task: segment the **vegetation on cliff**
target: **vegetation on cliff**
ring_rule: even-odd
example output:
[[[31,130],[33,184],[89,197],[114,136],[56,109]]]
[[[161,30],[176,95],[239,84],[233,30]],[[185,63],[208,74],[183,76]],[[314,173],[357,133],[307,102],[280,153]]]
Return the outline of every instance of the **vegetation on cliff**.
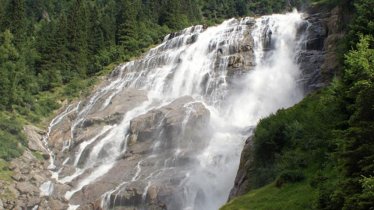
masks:
[[[244,154],[243,158],[252,158],[251,164],[247,169],[249,181],[248,187],[249,193],[232,201],[221,209],[323,209],[327,210],[350,209],[366,210],[374,207],[374,44],[373,11],[373,1],[363,0],[342,2],[343,6],[354,5],[356,9],[346,37],[345,44],[349,50],[345,53],[343,61],[343,70],[340,76],[335,78],[329,87],[307,96],[302,102],[291,108],[279,111],[275,114],[261,121],[257,127],[252,142],[252,148]]]

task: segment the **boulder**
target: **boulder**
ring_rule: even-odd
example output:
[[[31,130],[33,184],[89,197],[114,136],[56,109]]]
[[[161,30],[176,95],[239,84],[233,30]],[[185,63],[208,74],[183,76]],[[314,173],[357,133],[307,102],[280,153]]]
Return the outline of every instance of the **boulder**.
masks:
[[[118,93],[112,91],[108,93],[104,96],[99,99],[93,106],[90,111],[86,121],[92,118],[95,119],[101,119],[96,122],[101,122],[105,119],[111,119],[113,115],[124,114],[130,110],[138,106],[142,103],[148,100],[147,93],[146,91],[136,89],[128,88],[119,91]]]
[[[232,76],[238,73],[240,74],[240,73],[248,71],[254,69],[255,64],[254,47],[254,41],[252,37],[251,35],[250,37],[249,30],[244,36],[243,40],[235,45],[229,47],[229,54],[227,58],[225,59],[228,59],[228,64],[227,68],[228,72],[227,74],[228,76]]]
[[[25,133],[28,141],[28,148],[33,151],[37,151],[42,153],[43,154],[48,154],[48,153],[45,148],[42,141],[43,137],[45,134],[46,133],[42,130],[34,126],[30,125],[26,125],[24,128]]]
[[[16,188],[21,194],[34,195],[38,195],[39,193],[39,189],[35,186],[27,182],[20,182],[16,184]]]
[[[33,207],[38,205],[41,201],[40,197],[34,196],[35,197],[30,197],[27,199],[27,203],[26,205],[28,209],[32,209]]]
[[[133,144],[139,141],[139,142],[151,140],[156,137],[159,138],[158,134],[162,129],[165,139],[172,139],[179,135],[181,131],[183,122],[185,123],[187,128],[200,130],[204,128],[200,126],[206,125],[209,120],[210,113],[204,106],[204,105],[198,102],[194,102],[192,97],[187,96],[178,99],[167,105],[158,109],[152,110],[147,113],[137,117],[130,121],[130,144]]]
[[[68,205],[66,203],[59,201],[61,200],[50,199],[48,202],[47,207],[48,205],[49,209],[54,210],[64,210],[68,209]]]

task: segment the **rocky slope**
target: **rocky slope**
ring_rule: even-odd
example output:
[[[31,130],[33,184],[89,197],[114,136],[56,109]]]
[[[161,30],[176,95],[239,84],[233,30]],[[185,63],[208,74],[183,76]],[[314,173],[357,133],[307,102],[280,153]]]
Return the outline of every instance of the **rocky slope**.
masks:
[[[12,181],[1,181],[0,188],[0,209],[14,209],[18,210],[31,209],[35,209],[35,207],[39,207],[39,209],[67,209],[68,206],[66,200],[59,192],[66,187],[58,184],[54,186],[54,194],[50,196],[47,192],[53,189],[48,189],[49,185],[45,185],[51,178],[51,174],[48,168],[49,152],[44,148],[43,139],[44,131],[34,126],[26,125],[24,129],[28,142],[28,146],[22,156],[11,161],[9,167],[11,174]]]

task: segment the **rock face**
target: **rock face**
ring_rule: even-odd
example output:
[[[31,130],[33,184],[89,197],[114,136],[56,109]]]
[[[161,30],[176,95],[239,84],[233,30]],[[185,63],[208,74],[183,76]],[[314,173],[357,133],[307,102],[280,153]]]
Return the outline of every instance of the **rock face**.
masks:
[[[322,87],[326,86],[339,71],[340,68],[337,56],[337,52],[336,50],[338,43],[344,35],[343,24],[344,24],[342,10],[339,6],[327,12],[326,9],[320,8],[310,8],[308,12],[309,14],[307,18],[309,24],[303,26],[307,31],[305,39],[305,49],[301,51],[298,57],[298,62],[303,73],[303,81],[305,93],[309,93]]]
[[[247,171],[249,167],[253,161],[252,156],[252,137],[249,137],[246,141],[241,156],[239,167],[234,184],[234,185],[231,191],[228,199],[230,200],[236,197],[244,194],[248,192],[250,189],[248,184],[250,177],[247,176]]]
[[[48,155],[48,151],[45,148],[42,141],[42,136],[46,133],[42,130],[34,126],[30,125],[26,125],[24,128],[25,133],[28,139],[28,147],[30,150],[39,152],[43,154],[44,155]]]
[[[124,115],[130,110],[138,106],[147,100],[147,96],[145,91],[130,89],[116,93],[112,91],[105,94],[103,98],[98,99],[98,101],[88,101],[84,103],[93,103],[88,112],[81,112],[84,117],[84,121],[73,121],[80,116],[76,114],[78,110],[76,111],[67,112],[66,116],[56,125],[50,134],[49,143],[57,156],[55,164],[59,167],[67,157],[69,151],[65,149],[70,146],[70,147],[74,148],[83,142],[93,138],[98,135],[102,127],[106,125],[111,125],[120,123],[122,120]],[[79,104],[74,104],[72,105],[79,108]],[[66,153],[60,151],[66,151]],[[74,132],[70,131],[74,130]]]
[[[184,172],[189,165],[195,161],[196,145],[201,145],[200,148],[204,148],[204,143],[203,139],[208,138],[205,131],[210,128],[208,125],[210,114],[203,104],[194,101],[192,97],[183,97],[175,100],[168,104],[157,109],[152,110],[131,120],[129,128],[128,146],[127,151],[111,170],[93,184],[86,186],[72,197],[71,202],[81,205],[80,209],[87,209],[94,208],[100,201],[100,195],[106,195],[106,208],[125,209],[137,209],[147,206],[147,209],[166,209],[166,201],[171,205],[175,205],[177,210],[180,200],[176,199],[174,204],[170,204],[169,200],[178,190],[178,185],[183,179],[185,175]],[[143,180],[153,176],[152,183],[147,188],[147,181]],[[108,193],[114,186],[118,186],[116,191]],[[136,170],[122,170],[131,168]],[[129,179],[133,182],[127,183]],[[144,189],[148,189],[145,193]]]
[[[215,65],[217,66],[214,68],[218,69],[223,67],[227,69],[227,75],[229,78],[237,74],[241,74],[247,71],[252,70],[255,66],[254,45],[254,41],[251,35],[252,30],[255,24],[255,21],[252,17],[247,19],[243,20],[243,25],[245,25],[249,28],[242,33],[243,39],[239,42],[234,44],[227,48],[218,48],[218,54],[217,59]],[[223,45],[228,43],[219,43],[219,45]]]
[[[209,111],[200,103],[194,103],[192,97],[186,97],[188,96],[177,99],[168,105],[163,107],[159,109],[153,110],[130,121],[130,144],[136,143],[138,141],[143,142],[155,138],[159,138],[158,130],[163,129],[163,138],[168,139],[172,139],[176,138],[182,131],[182,129],[185,129],[184,132],[193,132],[188,130],[194,127],[201,127],[207,124],[209,117]],[[182,123],[188,124],[182,128]],[[184,141],[180,143],[186,143]],[[194,142],[197,144],[200,142]],[[192,110],[189,112],[187,111]]]

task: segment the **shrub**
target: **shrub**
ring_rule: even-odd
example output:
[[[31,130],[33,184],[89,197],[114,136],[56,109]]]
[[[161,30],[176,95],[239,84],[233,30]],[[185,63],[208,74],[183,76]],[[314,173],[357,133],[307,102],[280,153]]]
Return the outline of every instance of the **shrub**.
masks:
[[[281,187],[285,184],[288,183],[292,183],[299,182],[305,179],[305,177],[302,171],[296,170],[287,170],[289,171],[285,171],[280,174],[275,183],[276,187],[280,188]]]
[[[22,144],[25,145],[26,143],[26,138],[23,133],[22,130],[22,124],[14,117],[10,117],[0,112],[0,158],[8,161],[12,159],[21,155],[23,151]]]

